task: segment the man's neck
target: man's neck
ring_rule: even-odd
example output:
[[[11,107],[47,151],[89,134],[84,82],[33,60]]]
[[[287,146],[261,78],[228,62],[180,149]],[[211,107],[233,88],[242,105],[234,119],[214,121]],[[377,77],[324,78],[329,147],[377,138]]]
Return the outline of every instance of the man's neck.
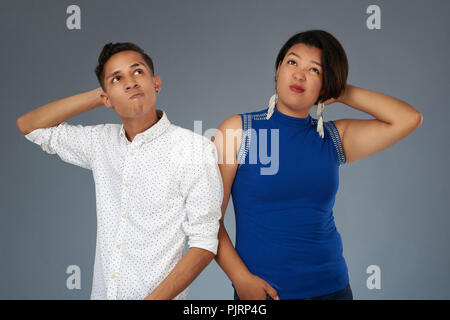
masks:
[[[157,120],[159,120],[157,116],[156,109],[155,111],[151,113],[152,114],[144,117],[129,119],[122,119],[122,121],[127,139],[132,142],[133,140],[136,135],[145,131],[151,127],[159,121]]]

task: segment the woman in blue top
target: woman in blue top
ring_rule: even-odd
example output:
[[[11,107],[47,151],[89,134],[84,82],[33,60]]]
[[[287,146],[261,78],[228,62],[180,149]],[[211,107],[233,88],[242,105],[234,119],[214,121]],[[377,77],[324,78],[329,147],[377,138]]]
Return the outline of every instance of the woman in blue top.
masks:
[[[352,299],[347,267],[343,254],[342,241],[334,223],[333,209],[339,181],[339,166],[345,163],[351,163],[385,149],[407,136],[423,122],[421,113],[405,102],[383,94],[346,84],[348,72],[347,56],[340,43],[329,33],[319,30],[312,30],[292,36],[281,49],[276,60],[276,94],[272,97],[268,107],[260,111],[231,116],[222,123],[213,139],[218,149],[220,170],[223,178],[224,192],[222,211],[224,215],[231,192],[236,220],[236,249],[232,244],[224,226],[222,217],[219,233],[219,246],[216,260],[232,282],[235,289],[235,299],[254,299]],[[345,119],[323,122],[321,114],[324,106],[338,101],[375,117],[371,120]],[[309,116],[312,105],[317,105],[318,119]]]

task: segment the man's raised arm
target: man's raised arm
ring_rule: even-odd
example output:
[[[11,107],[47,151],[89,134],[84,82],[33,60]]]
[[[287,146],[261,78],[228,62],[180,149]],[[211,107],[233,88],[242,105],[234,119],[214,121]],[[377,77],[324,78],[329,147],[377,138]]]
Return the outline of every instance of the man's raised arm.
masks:
[[[103,92],[102,87],[89,91],[54,101],[39,107],[19,117],[16,122],[18,128],[22,134],[26,135],[38,128],[45,128],[52,127],[61,123],[76,115],[90,110],[100,106],[103,104],[101,97],[101,93]]]

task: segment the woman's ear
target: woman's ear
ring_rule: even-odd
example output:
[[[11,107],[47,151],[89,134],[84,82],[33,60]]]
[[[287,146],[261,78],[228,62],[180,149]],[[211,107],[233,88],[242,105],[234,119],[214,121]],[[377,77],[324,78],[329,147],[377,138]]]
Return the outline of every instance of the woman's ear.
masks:
[[[280,62],[277,67],[275,77],[275,83],[278,79],[278,77],[280,68],[281,62]]]
[[[325,87],[322,81],[322,86],[320,90],[318,99],[323,98],[325,94]],[[320,100],[323,102],[323,99]]]

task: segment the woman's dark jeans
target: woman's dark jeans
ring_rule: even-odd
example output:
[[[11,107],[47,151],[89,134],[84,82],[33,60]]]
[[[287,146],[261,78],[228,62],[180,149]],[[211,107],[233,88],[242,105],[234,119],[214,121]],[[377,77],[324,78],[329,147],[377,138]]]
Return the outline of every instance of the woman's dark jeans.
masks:
[[[315,297],[302,299],[297,299],[300,300],[353,300],[352,290],[351,289],[350,285],[347,285],[345,288],[339,291],[333,293]],[[234,299],[239,301],[239,297],[237,295],[236,291],[234,291]],[[269,296],[267,295],[267,300],[274,300]]]

